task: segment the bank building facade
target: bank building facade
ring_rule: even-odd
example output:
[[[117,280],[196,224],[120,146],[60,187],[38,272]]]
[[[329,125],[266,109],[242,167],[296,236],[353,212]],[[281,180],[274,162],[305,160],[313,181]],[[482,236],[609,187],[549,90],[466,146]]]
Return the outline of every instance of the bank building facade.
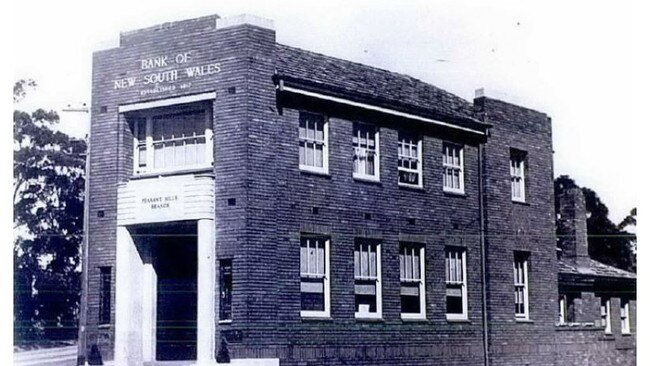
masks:
[[[412,77],[276,43],[273,21],[244,15],[228,18],[210,16],[121,33],[119,47],[95,52],[93,60],[88,206],[78,364],[153,365],[449,365],[631,365],[635,364],[636,326],[635,275],[591,260],[587,251],[584,199],[578,188],[568,189],[555,210],[551,119],[543,113],[490,97],[479,90],[471,102]]]

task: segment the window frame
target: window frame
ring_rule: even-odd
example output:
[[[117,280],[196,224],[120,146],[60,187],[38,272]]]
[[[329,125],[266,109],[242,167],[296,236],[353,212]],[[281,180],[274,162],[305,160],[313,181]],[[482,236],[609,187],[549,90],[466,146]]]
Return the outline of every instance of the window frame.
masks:
[[[303,115],[309,115],[322,117],[323,123],[323,138],[322,142],[323,150],[323,167],[317,167],[312,165],[308,165],[300,163],[300,144],[304,141],[309,141],[313,143],[317,139],[309,140],[305,137],[301,137],[298,132],[298,154],[299,170],[302,171],[320,174],[329,174],[329,117],[325,114],[301,110],[300,109],[298,119],[298,129],[300,132],[300,126]],[[308,126],[305,126],[306,131]]]
[[[529,302],[529,277],[528,273],[529,261],[529,257],[528,253],[520,252],[515,252],[513,263],[514,295],[515,293],[515,305],[518,305],[517,299],[519,294],[519,288],[521,288],[521,292],[523,296],[523,313],[518,313],[516,308],[515,311],[515,316],[516,320],[522,320],[526,321],[530,319]],[[518,262],[522,263],[521,269],[523,282],[518,282],[518,270],[517,266]]]
[[[400,315],[401,319],[414,320],[426,320],[426,283],[425,276],[426,270],[425,263],[426,265],[425,256],[425,245],[419,243],[405,242],[400,242],[400,254],[405,247],[418,248],[419,252],[419,260],[420,276],[419,280],[402,278],[402,274],[400,270],[400,292],[403,283],[412,283],[417,282],[420,296],[419,300],[420,302],[420,313],[404,313],[400,304]],[[401,293],[400,298],[401,300]]]
[[[380,181],[380,135],[380,130],[379,126],[369,123],[357,121],[353,123],[353,139],[356,137],[358,140],[356,147],[353,140],[353,178],[358,179],[374,181]],[[371,128],[374,130],[374,134],[375,150],[374,148],[375,159],[373,164],[375,173],[374,175],[370,175],[363,172],[355,172],[359,160],[357,157],[357,151],[361,148],[357,146],[360,144],[360,128]],[[355,137],[354,133],[355,131],[359,132]],[[364,164],[368,164],[366,159]]]
[[[233,289],[234,275],[233,258],[225,258],[219,260],[219,310],[218,318],[219,323],[228,323],[232,322],[233,318]],[[229,302],[226,302],[224,298],[224,289],[223,289],[226,284],[225,277],[225,268],[229,267],[230,271],[229,291]],[[224,317],[225,313],[224,305],[228,305],[228,317]]]
[[[142,176],[154,174],[163,174],[181,171],[187,171],[208,169],[212,168],[214,161],[214,139],[212,121],[212,103],[200,102],[195,104],[168,106],[161,108],[153,108],[129,112],[125,112],[125,116],[130,125],[133,136],[133,176]],[[154,127],[154,119],[161,117],[186,114],[187,113],[203,112],[205,118],[204,123],[203,135],[181,138],[184,140],[192,138],[205,138],[204,162],[196,164],[160,168],[156,168],[154,158],[156,141],[153,140]],[[145,164],[142,168],[139,163],[139,149],[144,146],[145,154]],[[144,120],[145,136],[144,144],[138,139],[141,126],[139,122]]]
[[[560,294],[559,297],[558,301],[559,309],[559,319],[558,324],[560,325],[564,325],[568,323],[567,320],[567,300],[568,298],[566,294]]]
[[[461,194],[465,194],[464,185],[464,145],[446,141],[444,141],[443,144],[442,160],[443,170],[443,191],[451,193]],[[447,181],[447,171],[452,170],[452,178],[454,171],[458,171],[459,177],[459,188],[450,187],[446,185]],[[453,150],[458,149],[459,166],[449,162],[450,156],[453,160]],[[448,155],[446,151],[452,151],[452,155]]]
[[[628,335],[626,334],[631,334],[631,325],[630,318],[629,303],[629,299],[625,298],[621,298],[620,303],[620,307],[621,329],[621,334]]]
[[[398,186],[408,187],[413,188],[423,188],[423,160],[424,162],[422,151],[423,137],[417,135],[405,132],[398,132],[398,155],[397,153],[398,160]],[[418,155],[416,158],[418,165],[418,169],[412,169],[399,166],[403,156],[407,158],[412,158],[409,156],[401,155],[399,153],[399,147],[405,145],[402,140],[410,140],[409,145],[414,145],[412,141],[417,141],[417,145],[416,150]],[[400,181],[399,172],[402,171],[409,173],[418,173],[418,183],[416,184],[405,183]]]
[[[449,313],[445,308],[446,318],[448,320],[468,320],[468,310],[467,267],[467,249],[462,247],[452,247],[450,246],[445,248],[445,285],[446,291],[448,286],[461,286],[462,306],[462,313]],[[449,279],[452,269],[450,265],[451,259],[449,255],[453,253],[460,254],[460,260],[462,267],[461,273],[462,277],[462,281],[453,281]],[[449,296],[445,294],[445,300]]]
[[[611,298],[607,297],[601,297],[600,311],[601,319],[601,325],[604,329],[605,334],[612,334],[611,310]]]
[[[330,237],[326,236],[303,234],[300,238],[300,246],[301,248],[303,239],[312,240],[322,240],[324,244],[324,258],[325,263],[324,267],[323,284],[323,294],[324,310],[303,310],[301,305],[300,316],[303,318],[329,318],[331,313],[330,282],[331,281],[330,274]],[[300,279],[302,284],[302,278],[312,278],[309,274],[300,272]],[[302,290],[299,291],[302,297]]]
[[[362,281],[375,280],[375,284],[376,312],[372,313],[370,312],[366,313],[358,312],[356,309],[356,298],[355,301],[355,318],[360,319],[381,319],[383,315],[382,302],[382,281],[381,250],[381,242],[374,240],[366,240],[364,239],[355,241],[355,253],[358,245],[366,244],[369,245],[374,245],[376,252],[376,275],[373,279],[372,276],[365,277],[356,275],[356,268],[354,278],[356,287],[357,281]],[[356,296],[356,289],[355,291],[355,298]]]
[[[112,320],[111,308],[112,304],[112,267],[108,266],[99,266],[100,274],[99,296],[98,317],[98,325],[103,326],[110,325]]]
[[[510,167],[511,201],[525,203],[527,194],[526,189],[526,176],[528,168],[527,165],[527,153],[526,151],[510,148],[510,157],[509,161]],[[519,197],[515,195],[515,184],[519,184],[519,189],[521,193]],[[517,165],[519,163],[519,174],[516,173]]]

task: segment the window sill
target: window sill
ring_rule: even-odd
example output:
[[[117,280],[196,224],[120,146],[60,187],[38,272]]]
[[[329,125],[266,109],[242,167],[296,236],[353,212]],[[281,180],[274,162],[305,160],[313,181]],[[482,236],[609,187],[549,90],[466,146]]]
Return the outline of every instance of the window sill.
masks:
[[[632,337],[633,335],[633,333],[622,333],[621,336],[624,337]]]
[[[319,176],[330,178],[331,176],[328,171],[324,171],[314,170],[302,167],[299,168],[301,174],[303,174]]]
[[[514,320],[516,323],[527,324],[534,324],[534,321],[529,319],[519,318],[518,318]]]
[[[364,183],[372,184],[381,185],[381,182],[379,178],[374,178],[358,176],[353,175],[353,180]]]
[[[408,185],[409,184],[398,183],[398,187],[401,189],[405,189],[410,190],[421,192],[425,192],[425,190],[423,186]]]
[[[100,324],[96,327],[98,327],[98,329],[109,329],[111,328],[111,324]]]
[[[365,323],[383,323],[384,321],[385,320],[381,317],[363,316],[359,316],[355,315],[355,320],[356,322]]]
[[[203,167],[173,170],[156,172],[152,172],[137,174],[132,175],[131,179],[135,180],[140,179],[152,178],[154,177],[171,176],[188,174],[199,173],[204,173],[213,172],[213,166],[207,166]]]
[[[219,319],[218,324],[223,325],[232,324],[232,319],[228,319],[226,320],[220,320]]]
[[[412,316],[414,317],[407,316],[405,317],[403,313],[401,316],[401,321],[407,323],[427,323],[429,322],[427,318],[426,317]]]
[[[467,318],[453,318],[447,317],[446,319],[448,323],[464,323],[471,324],[472,322]]]
[[[333,322],[334,318],[327,316],[307,316],[301,315],[301,321],[308,322]]]
[[[459,197],[468,197],[468,194],[463,191],[456,191],[445,189],[443,187],[443,192],[445,195]]]
[[[513,199],[511,199],[512,203],[515,204],[527,206],[530,206],[530,203],[526,201],[519,200]]]

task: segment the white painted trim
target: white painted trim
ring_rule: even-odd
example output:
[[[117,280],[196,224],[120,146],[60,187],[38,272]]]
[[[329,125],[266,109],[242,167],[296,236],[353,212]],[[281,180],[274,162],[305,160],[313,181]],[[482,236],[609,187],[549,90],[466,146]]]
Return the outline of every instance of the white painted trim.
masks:
[[[486,135],[486,133],[478,131],[472,129],[433,119],[419,116],[414,114],[399,111],[391,109],[354,101],[342,98],[330,96],[315,92],[308,91],[293,87],[285,86],[281,83],[278,87],[280,91],[285,91],[330,101],[366,109],[396,116],[429,123],[442,126],[460,130],[480,135]]]
[[[216,99],[216,92],[205,92],[207,93],[196,94],[164,99],[151,101],[119,105],[118,108],[118,112],[121,113],[148,109],[189,103],[207,100]]]
[[[301,317],[306,318],[330,318],[330,307],[331,303],[330,292],[330,239],[325,239],[325,265],[324,290],[324,311],[302,310],[300,312]]]
[[[197,268],[197,363],[201,364],[208,363],[214,363],[215,347],[215,322],[216,318],[215,309],[215,296],[214,292],[216,279],[216,271],[214,235],[214,220],[210,219],[201,219],[197,221],[197,249],[198,253]]]

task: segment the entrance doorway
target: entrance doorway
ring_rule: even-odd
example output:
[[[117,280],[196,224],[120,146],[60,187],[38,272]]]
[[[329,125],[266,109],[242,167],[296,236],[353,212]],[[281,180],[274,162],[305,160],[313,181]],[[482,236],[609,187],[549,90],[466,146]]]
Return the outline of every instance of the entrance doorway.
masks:
[[[197,254],[196,236],[165,236],[157,239],[153,249],[154,268],[157,274],[156,315],[156,360],[164,361],[169,360],[196,360],[197,334]]]

